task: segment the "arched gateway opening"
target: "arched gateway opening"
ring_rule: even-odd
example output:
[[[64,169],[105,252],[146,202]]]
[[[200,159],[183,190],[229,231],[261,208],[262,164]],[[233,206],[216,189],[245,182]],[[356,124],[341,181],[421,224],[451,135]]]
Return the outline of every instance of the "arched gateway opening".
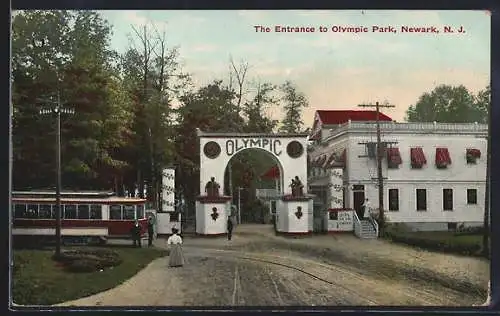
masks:
[[[235,192],[231,195],[227,195],[225,179],[225,174],[228,164],[235,155],[243,151],[255,149],[265,151],[273,157],[279,169],[280,178],[279,199],[276,204],[276,228],[278,232],[287,233],[306,234],[311,230],[309,226],[308,212],[311,199],[307,194],[307,134],[279,134],[241,133],[208,133],[197,130],[200,143],[200,195],[197,200],[196,207],[196,233],[204,235],[221,235],[226,234],[227,222],[228,217],[231,213],[231,208]],[[300,193],[296,188],[298,183],[300,187]]]
[[[224,195],[228,196],[232,196],[232,203],[234,207],[232,210],[234,217],[236,223],[247,224],[271,224],[273,220],[272,202],[282,196],[281,190],[283,186],[283,167],[278,159],[273,155],[267,151],[260,148],[246,148],[232,155],[225,169],[224,180]],[[270,177],[265,173],[276,169],[274,177]]]

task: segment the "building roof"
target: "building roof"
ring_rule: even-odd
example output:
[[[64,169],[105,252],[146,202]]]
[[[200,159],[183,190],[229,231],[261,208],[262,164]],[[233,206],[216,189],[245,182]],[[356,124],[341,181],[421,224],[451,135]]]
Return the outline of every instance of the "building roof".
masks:
[[[318,110],[317,113],[323,125],[329,125],[342,124],[348,122],[349,120],[354,121],[376,121],[376,110]],[[380,112],[379,119],[381,121],[392,121],[392,118]]]

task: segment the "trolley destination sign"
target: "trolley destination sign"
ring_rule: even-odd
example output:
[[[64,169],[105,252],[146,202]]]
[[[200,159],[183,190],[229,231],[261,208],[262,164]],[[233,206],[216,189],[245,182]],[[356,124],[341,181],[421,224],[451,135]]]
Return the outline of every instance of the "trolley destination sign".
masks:
[[[282,152],[282,144],[280,139],[270,138],[254,138],[246,139],[237,138],[233,139],[229,139],[225,142],[225,146],[226,154],[230,156],[244,149],[251,148],[259,148],[270,152],[277,156],[280,156]]]

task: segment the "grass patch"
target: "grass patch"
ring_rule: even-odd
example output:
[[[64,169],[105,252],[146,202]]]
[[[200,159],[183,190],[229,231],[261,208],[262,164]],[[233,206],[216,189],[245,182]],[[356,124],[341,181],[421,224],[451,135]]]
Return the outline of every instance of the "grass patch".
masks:
[[[63,264],[52,259],[53,250],[13,250],[14,263],[12,280],[13,284],[13,302],[20,305],[51,305],[92,295],[115,287],[133,276],[153,260],[167,254],[164,250],[153,248],[110,247],[114,253],[118,254],[122,261],[118,266],[106,268],[100,271],[85,273],[76,273],[68,271]],[[90,249],[85,247],[75,247],[69,249]],[[101,251],[104,248],[94,248]]]
[[[419,248],[433,251],[470,256],[480,256],[482,248],[482,234],[478,233],[466,232],[440,231],[434,232],[413,232],[388,228],[390,229],[386,229],[386,238],[394,242],[405,244]]]

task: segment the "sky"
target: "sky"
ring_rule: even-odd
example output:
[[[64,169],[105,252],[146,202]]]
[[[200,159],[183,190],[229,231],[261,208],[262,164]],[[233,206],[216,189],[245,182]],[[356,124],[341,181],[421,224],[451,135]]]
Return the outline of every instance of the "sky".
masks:
[[[246,77],[252,82],[259,81],[280,84],[290,79],[306,96],[310,104],[303,114],[305,125],[312,126],[315,110],[341,110],[358,109],[357,104],[388,102],[396,106],[382,111],[397,121],[403,121],[408,107],[417,102],[419,96],[441,84],[456,85],[462,84],[475,94],[490,83],[490,14],[485,11],[395,11],[370,10],[364,11],[332,10],[224,11],[171,10],[167,11],[100,11],[113,27],[112,47],[122,53],[130,46],[132,26],[141,26],[147,23],[153,24],[159,31],[166,30],[168,46],[178,46],[184,71],[191,73],[197,88],[218,79],[228,80],[230,56],[236,63],[243,61],[251,65]],[[316,31],[307,33],[291,33],[275,32],[275,26],[314,27]],[[401,32],[403,27],[435,27],[440,33],[429,33]],[[368,32],[333,32],[334,25],[338,28],[366,28]],[[395,32],[373,32],[373,26],[394,28]],[[278,109],[271,109],[270,115],[279,119],[283,113]],[[269,27],[271,32],[257,32],[255,26]],[[452,27],[453,33],[444,32],[444,26]],[[328,32],[319,32],[319,26],[325,27]],[[464,33],[458,33],[458,27],[463,27]]]

